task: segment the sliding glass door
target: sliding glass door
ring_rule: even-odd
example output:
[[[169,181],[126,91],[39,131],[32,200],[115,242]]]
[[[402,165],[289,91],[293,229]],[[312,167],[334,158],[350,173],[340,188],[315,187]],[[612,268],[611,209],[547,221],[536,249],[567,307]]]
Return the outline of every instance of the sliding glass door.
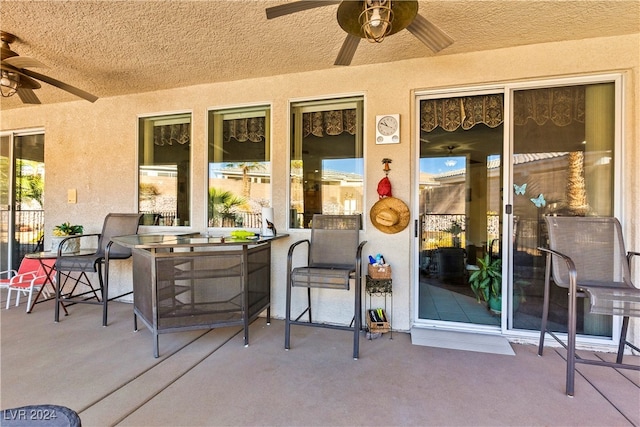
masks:
[[[416,247],[416,323],[453,325],[457,328],[522,331],[525,335],[539,330],[542,312],[545,258],[538,247],[548,246],[544,216],[617,216],[625,195],[619,190],[620,138],[620,76],[607,76],[505,85],[499,90],[468,93],[425,94],[419,97],[419,134],[417,195],[420,227]],[[589,314],[587,300],[579,310],[578,333],[596,339],[615,335],[617,324],[611,318]],[[552,285],[550,316],[551,329],[566,333],[567,291]]]
[[[470,285],[485,273],[477,266],[484,265],[496,272],[495,285],[500,286],[501,263],[500,238],[501,232],[503,133],[503,93],[481,93],[445,98],[427,98],[420,101],[419,202],[419,264],[418,319],[500,327],[501,300],[497,299],[489,310],[490,295],[479,287]]]
[[[44,135],[41,131],[18,133],[3,133],[0,137],[0,271],[17,268],[25,254],[41,248],[44,224]]]
[[[539,330],[543,296],[545,259],[537,247],[547,245],[547,232],[543,217],[547,215],[568,216],[611,216],[615,214],[614,206],[615,122],[615,82],[604,82],[513,90],[513,138],[511,203],[512,207],[512,234],[513,282],[512,295],[514,303],[511,325],[514,329]],[[612,317],[589,314],[587,300],[580,304],[578,320],[578,333],[599,336],[612,336]],[[552,285],[549,321],[551,329],[566,333],[567,299],[566,290]]]

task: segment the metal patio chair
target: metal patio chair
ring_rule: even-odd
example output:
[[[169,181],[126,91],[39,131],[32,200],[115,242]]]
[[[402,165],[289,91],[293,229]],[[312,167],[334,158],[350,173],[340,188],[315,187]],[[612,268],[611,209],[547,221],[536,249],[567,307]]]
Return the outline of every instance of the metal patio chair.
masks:
[[[463,248],[455,247],[441,247],[435,250],[434,256],[435,274],[439,279],[456,282],[458,284],[466,284],[465,277],[467,273],[467,265],[465,261],[465,251]]]
[[[132,291],[113,297],[108,298],[109,274],[109,264],[111,260],[122,260],[131,257],[131,249],[126,248],[112,242],[111,237],[136,234],[141,214],[110,213],[105,218],[101,234],[88,234],[71,236],[60,243],[56,264],[56,294],[55,321],[59,322],[59,308],[61,304],[65,306],[79,303],[98,304],[103,306],[103,326],[107,326],[108,301],[116,299],[132,293]],[[97,237],[98,243],[96,253],[83,255],[62,255],[62,249],[67,239]],[[86,273],[97,272],[99,284],[97,288],[92,284]],[[63,294],[62,290],[67,280],[74,280],[75,282],[70,292]],[[86,285],[89,289],[78,294],[73,293],[78,285]],[[74,272],[78,276],[71,276]],[[104,279],[102,272],[104,266]]]
[[[629,369],[640,370],[640,366],[623,364],[623,355],[626,345],[640,352],[640,349],[626,340],[629,316],[640,317],[640,289],[636,288],[632,282],[630,272],[631,259],[639,252],[626,252],[620,224],[615,217],[564,217],[546,216],[545,220],[549,236],[549,248],[537,248],[546,253],[544,302],[538,354],[542,356],[544,344],[545,333],[548,333],[567,350],[566,395],[574,396],[575,363],[580,363]],[[576,353],[577,301],[579,297],[590,298],[590,313],[619,316],[623,316],[623,320],[616,361],[610,362],[580,358]],[[550,278],[559,286],[568,289],[568,328],[566,344],[555,334],[547,329],[550,293]]]
[[[285,349],[290,349],[290,325],[300,325],[353,331],[354,335],[353,352],[353,358],[357,359],[359,355],[359,336],[361,327],[362,249],[367,241],[359,242],[359,235],[361,220],[360,215],[323,215],[315,214],[312,220],[311,238],[296,242],[290,246],[287,261],[287,283],[285,333]],[[350,290],[350,280],[354,280],[354,312],[352,320],[349,326],[313,322],[311,304],[311,288]],[[292,287],[307,287],[307,305],[300,315],[291,320]],[[293,259],[295,251],[302,244],[307,244],[307,262],[305,266],[293,268]],[[307,313],[307,321],[299,320]]]

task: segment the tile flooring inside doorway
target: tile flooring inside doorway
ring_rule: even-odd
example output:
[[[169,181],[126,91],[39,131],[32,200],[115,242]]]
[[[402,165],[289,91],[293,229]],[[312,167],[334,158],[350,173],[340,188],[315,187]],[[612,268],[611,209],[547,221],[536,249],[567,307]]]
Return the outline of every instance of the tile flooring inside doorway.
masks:
[[[493,326],[500,326],[500,316],[489,311],[485,304],[477,302],[468,285],[441,281],[434,279],[421,277],[419,293],[419,319],[425,319]],[[520,311],[518,314],[516,328],[537,331],[540,326],[540,317]],[[561,330],[567,327],[550,320],[550,327],[554,330]]]

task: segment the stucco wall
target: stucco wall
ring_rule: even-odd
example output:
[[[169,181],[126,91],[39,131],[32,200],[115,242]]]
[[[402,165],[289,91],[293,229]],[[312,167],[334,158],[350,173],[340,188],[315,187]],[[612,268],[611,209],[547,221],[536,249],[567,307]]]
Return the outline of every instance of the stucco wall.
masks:
[[[101,99],[94,104],[84,101],[21,108],[2,112],[1,127],[3,131],[43,127],[45,131],[46,187],[46,227],[65,221],[84,224],[86,232],[99,232],[105,214],[109,212],[135,212],[137,208],[136,178],[137,122],[138,115],[189,111],[193,113],[193,174],[191,231],[203,231],[206,223],[206,109],[253,104],[268,104],[272,105],[273,187],[272,205],[276,208],[275,220],[278,230],[286,232],[285,213],[287,208],[289,121],[288,103],[293,100],[360,94],[365,96],[365,222],[362,238],[368,241],[365,253],[383,252],[394,272],[393,326],[404,331],[410,329],[413,310],[412,272],[413,226],[395,235],[382,234],[372,226],[368,218],[368,209],[377,201],[376,184],[383,177],[381,159],[387,157],[393,160],[390,176],[395,196],[405,201],[415,213],[412,186],[415,171],[414,152],[414,91],[452,87],[460,87],[552,77],[612,72],[624,72],[624,159],[625,229],[628,247],[640,249],[638,181],[640,121],[638,117],[638,85],[640,58],[640,34],[625,36],[546,44],[357,67],[344,67],[314,72],[191,87],[172,90]],[[293,230],[289,238],[274,243],[272,282],[272,314],[277,317],[284,317],[286,255],[289,243],[308,236],[308,231]],[[332,291],[323,296],[324,303],[314,310],[317,320],[349,322],[352,310],[352,297],[345,292]],[[401,144],[374,145],[374,123],[376,114],[401,113]],[[113,287],[126,288],[131,286],[130,263],[123,263],[116,269]],[[77,188],[77,204],[66,204],[67,189]]]

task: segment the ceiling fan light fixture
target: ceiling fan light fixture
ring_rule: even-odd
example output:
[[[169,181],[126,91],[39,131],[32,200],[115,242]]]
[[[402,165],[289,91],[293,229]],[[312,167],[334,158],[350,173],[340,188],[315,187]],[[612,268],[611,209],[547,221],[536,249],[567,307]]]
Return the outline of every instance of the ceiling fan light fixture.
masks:
[[[360,13],[359,20],[362,29],[368,41],[378,43],[382,42],[386,35],[390,33],[392,28],[393,14],[391,0],[363,0],[363,11]]]
[[[19,74],[5,70],[1,70],[0,85],[0,93],[2,97],[8,97],[12,96],[16,93],[20,83]]]

